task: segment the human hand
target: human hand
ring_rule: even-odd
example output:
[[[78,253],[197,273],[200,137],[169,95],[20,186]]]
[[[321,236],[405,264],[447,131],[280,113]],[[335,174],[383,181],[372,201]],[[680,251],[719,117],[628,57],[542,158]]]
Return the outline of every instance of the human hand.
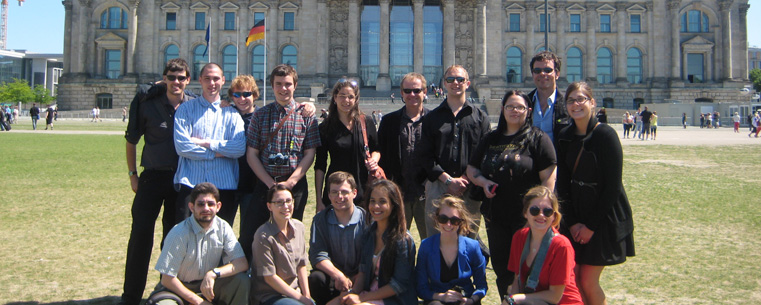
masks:
[[[351,280],[343,274],[342,274],[335,278],[334,280],[335,284],[335,288],[339,290],[340,291],[347,291],[351,288],[353,284]]]
[[[326,207],[322,201],[322,198],[317,197],[316,208],[316,213],[318,213],[326,208]]]
[[[283,185],[290,190],[292,190],[295,185],[298,181],[295,181],[291,178],[290,178],[285,181],[276,183],[279,184]]]
[[[487,180],[487,182],[484,186],[483,189],[484,195],[485,193],[486,198],[492,198],[496,196],[496,189],[499,185],[490,180]]]
[[[210,146],[210,140],[206,139],[196,138],[197,137],[192,137],[191,140],[193,143],[197,145],[202,147],[209,148]]]
[[[305,305],[315,305],[314,301],[309,297],[302,295],[299,299],[300,302]]]
[[[138,189],[139,179],[138,175],[136,174],[129,177],[132,190],[136,193]]]
[[[365,160],[365,165],[368,171],[372,171],[377,169],[378,167],[378,162],[371,158]]]
[[[341,298],[341,304],[344,305],[352,305],[362,303],[360,299],[360,296],[354,293],[351,293],[346,295]]]
[[[594,231],[593,231],[588,228],[583,224],[579,224],[581,225],[578,232],[578,238],[577,242],[581,244],[587,244],[592,238],[594,234]]]
[[[440,294],[439,296],[442,303],[453,303],[457,302],[457,303],[465,301],[464,297],[463,296],[460,292],[452,290],[448,290],[445,292]]]
[[[214,294],[213,290],[215,282],[216,276],[213,272],[209,271],[210,272],[207,272],[203,279],[200,287],[202,294],[206,299],[210,301],[214,299]]]
[[[308,102],[304,102],[300,104],[302,106],[301,115],[304,117],[311,117],[315,114],[316,110],[314,103]]]
[[[220,108],[223,108],[228,107],[233,105],[227,100],[221,100],[220,104]]]
[[[447,188],[448,188],[448,193],[449,193],[456,196],[462,196],[467,187],[468,183],[470,182],[466,179],[459,177],[457,178],[451,178],[451,182]]]

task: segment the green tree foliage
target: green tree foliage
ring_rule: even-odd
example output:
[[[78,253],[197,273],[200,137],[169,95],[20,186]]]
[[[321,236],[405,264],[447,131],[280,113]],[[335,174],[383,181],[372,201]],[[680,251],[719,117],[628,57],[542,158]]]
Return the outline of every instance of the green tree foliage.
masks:
[[[32,92],[34,96],[34,101],[39,104],[48,104],[52,102],[56,99],[56,97],[51,95],[49,90],[43,87],[45,86],[39,84],[34,87],[33,91]]]
[[[753,84],[753,88],[754,88],[756,92],[761,92],[761,69],[752,69],[750,72],[750,79]]]
[[[5,82],[0,86],[0,102],[9,102],[13,103],[18,102],[26,103],[31,102],[35,100],[35,96],[32,91],[26,80],[14,78],[11,83]]]

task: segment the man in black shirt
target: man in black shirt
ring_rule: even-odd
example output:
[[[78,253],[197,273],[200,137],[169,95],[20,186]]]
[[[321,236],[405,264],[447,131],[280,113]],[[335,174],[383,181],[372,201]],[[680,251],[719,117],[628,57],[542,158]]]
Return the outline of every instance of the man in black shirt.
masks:
[[[33,126],[33,130],[36,130],[37,124],[38,119],[39,121],[39,115],[40,111],[38,107],[37,108],[36,103],[33,103],[33,105],[31,109],[30,110],[30,115],[32,120]]]
[[[645,110],[640,113],[640,115],[642,122],[642,129],[640,133],[640,137],[642,137],[642,140],[647,140],[650,135],[651,132],[650,127],[650,123],[652,115],[652,112],[649,111],[647,106],[643,109]]]
[[[135,194],[132,209],[132,227],[127,252],[124,287],[121,304],[136,305],[140,303],[144,290],[153,242],[155,222],[163,203],[164,213],[162,218],[163,230],[162,242],[175,223],[175,204],[177,193],[174,189],[173,180],[178,161],[178,156],[175,150],[173,134],[174,114],[177,107],[183,102],[196,97],[187,95],[184,87],[189,83],[190,73],[189,68],[185,60],[177,58],[169,61],[163,72],[163,83],[152,87],[142,86],[131,103],[128,127],[125,133],[127,161],[131,186]],[[144,169],[138,178],[136,166],[136,148],[141,136],[145,142],[141,160]]]
[[[481,200],[472,200],[470,195],[472,188],[466,174],[466,168],[472,152],[476,149],[477,145],[490,130],[490,122],[486,113],[472,104],[466,96],[466,91],[470,84],[467,71],[461,65],[453,65],[446,70],[444,75],[447,97],[439,106],[427,114],[423,120],[422,135],[419,150],[416,155],[429,180],[426,184],[426,214],[431,215],[435,212],[433,203],[446,193],[462,198],[479,227],[481,217],[480,210]],[[432,218],[426,217],[426,232],[429,237],[437,232]],[[477,228],[474,235],[477,235]]]

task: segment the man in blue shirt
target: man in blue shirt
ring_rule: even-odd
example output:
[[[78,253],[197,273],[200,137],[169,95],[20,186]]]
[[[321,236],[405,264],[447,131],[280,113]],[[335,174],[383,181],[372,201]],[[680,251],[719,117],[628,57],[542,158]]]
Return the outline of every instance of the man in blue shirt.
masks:
[[[559,77],[561,62],[559,58],[552,52],[544,51],[535,55],[530,62],[530,67],[533,79],[536,89],[530,92],[528,96],[532,98],[533,108],[533,125],[541,129],[550,136],[555,144],[555,135],[559,133],[560,129],[570,124],[563,95],[558,91],[556,82]]]
[[[174,131],[175,148],[179,156],[178,168],[173,181],[178,190],[176,219],[178,223],[188,217],[186,198],[195,185],[202,182],[210,182],[216,185],[220,193],[221,201],[226,203],[217,214],[232,226],[237,210],[234,198],[238,183],[239,169],[237,158],[244,154],[246,142],[243,122],[235,107],[221,107],[220,91],[226,80],[221,67],[215,63],[208,63],[201,70],[200,77],[203,93],[200,97],[181,104],[176,113]]]

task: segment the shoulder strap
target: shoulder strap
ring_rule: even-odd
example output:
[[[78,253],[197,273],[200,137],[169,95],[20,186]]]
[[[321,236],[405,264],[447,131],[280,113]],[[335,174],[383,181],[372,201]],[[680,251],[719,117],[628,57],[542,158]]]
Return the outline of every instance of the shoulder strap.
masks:
[[[524,293],[531,293],[535,291],[539,281],[539,276],[545,260],[552,239],[554,238],[555,234],[551,227],[549,228],[543,237],[541,245],[532,264],[530,273],[525,284],[525,286],[521,285],[521,274],[517,277],[519,290]],[[519,271],[522,269],[530,249],[531,233],[529,229],[529,233],[525,242],[520,261]]]
[[[369,151],[368,141],[366,127],[366,118],[364,114],[360,114],[360,124],[363,136],[364,144],[363,149],[365,153],[365,158],[368,159],[371,157]]]
[[[278,126],[276,128],[269,136],[263,147],[267,147],[274,137],[279,131],[282,127],[288,118],[294,113],[296,109],[301,107],[295,106],[279,121],[279,122]]]
[[[584,146],[582,142],[581,148],[580,146],[579,152],[575,161],[575,163],[572,172],[572,178],[578,166],[581,155],[584,149]],[[592,131],[601,123],[597,122],[593,128]],[[591,131],[590,132],[591,134]]]

